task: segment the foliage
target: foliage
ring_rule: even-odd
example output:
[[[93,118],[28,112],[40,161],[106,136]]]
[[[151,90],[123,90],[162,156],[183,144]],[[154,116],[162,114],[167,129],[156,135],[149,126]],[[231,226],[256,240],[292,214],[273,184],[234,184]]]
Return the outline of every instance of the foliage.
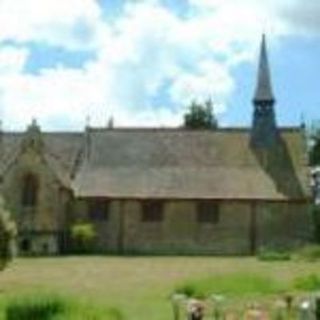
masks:
[[[316,291],[320,290],[320,278],[318,275],[314,274],[311,274],[306,276],[295,278],[293,284],[293,285],[295,289],[306,291]]]
[[[54,318],[58,314],[64,313],[66,306],[65,302],[61,299],[54,296],[52,297],[36,297],[32,296],[17,300],[14,300],[9,303],[6,309],[6,318],[9,320],[19,320],[23,319],[44,320],[49,320]]]
[[[296,252],[298,258],[309,261],[315,261],[320,260],[320,245],[308,245],[303,247]]]
[[[271,249],[265,248],[261,248],[258,253],[257,256],[258,259],[262,261],[287,261],[291,259],[291,255],[288,251],[282,250]]]
[[[247,296],[257,294],[270,294],[282,291],[281,285],[268,277],[254,274],[237,273],[227,275],[207,277],[186,281],[177,285],[175,289],[175,293],[180,293],[190,297],[196,297],[200,298],[207,297],[213,294],[221,294],[231,296]]]
[[[14,223],[10,218],[9,212],[5,209],[4,202],[2,198],[0,198],[0,270],[3,270],[11,260],[13,256],[14,246],[14,240],[16,236],[16,227]]]
[[[219,126],[218,125],[217,121],[214,115],[212,102],[209,98],[204,104],[197,103],[196,101],[193,101],[189,107],[187,112],[184,116],[184,125],[186,128],[195,129],[215,129]]]
[[[41,320],[78,320],[87,319],[98,320],[102,319],[111,320],[123,320],[125,318],[121,310],[115,307],[107,308],[100,308],[91,304],[81,302],[77,300],[53,294],[32,294],[34,295],[22,296],[18,296],[13,299],[10,299],[5,307],[5,319],[10,320],[20,320],[24,319]]]
[[[73,239],[75,245],[75,249],[77,253],[88,253],[92,251],[93,245],[94,240],[96,236],[96,231],[94,225],[90,223],[78,223],[71,227],[71,233],[72,241]]]

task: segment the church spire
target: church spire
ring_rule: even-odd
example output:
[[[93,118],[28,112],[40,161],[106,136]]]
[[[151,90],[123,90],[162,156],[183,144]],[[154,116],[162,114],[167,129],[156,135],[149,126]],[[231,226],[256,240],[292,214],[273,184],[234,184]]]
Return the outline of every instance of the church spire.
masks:
[[[251,133],[251,145],[256,148],[268,148],[274,145],[277,140],[278,135],[277,131],[274,108],[273,108],[275,101],[272,90],[266,44],[266,38],[263,34],[260,52],[260,57],[258,69],[258,76],[256,89],[253,101],[254,106],[253,121]]]
[[[260,55],[258,71],[257,83],[254,98],[253,100],[255,104],[263,103],[263,104],[267,103],[268,104],[274,104],[275,100],[273,94],[269,67],[267,50],[266,41],[266,37],[263,33],[260,51]]]

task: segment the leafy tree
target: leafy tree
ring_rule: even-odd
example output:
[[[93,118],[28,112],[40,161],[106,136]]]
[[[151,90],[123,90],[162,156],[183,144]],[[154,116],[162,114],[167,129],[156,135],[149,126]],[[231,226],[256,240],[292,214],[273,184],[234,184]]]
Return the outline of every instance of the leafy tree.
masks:
[[[15,223],[11,220],[9,212],[5,208],[4,201],[0,196],[0,270],[3,270],[11,260],[14,254],[14,240],[16,236],[16,228]]]
[[[78,223],[74,225],[73,225],[71,229],[71,237],[74,242],[75,246],[75,250],[79,253],[88,253],[92,251],[93,246],[93,242],[96,236],[96,231],[93,224],[89,223]]]
[[[187,112],[184,116],[184,127],[192,129],[216,129],[218,126],[217,120],[214,114],[212,100],[208,99],[203,105],[195,101],[193,101],[189,107]]]

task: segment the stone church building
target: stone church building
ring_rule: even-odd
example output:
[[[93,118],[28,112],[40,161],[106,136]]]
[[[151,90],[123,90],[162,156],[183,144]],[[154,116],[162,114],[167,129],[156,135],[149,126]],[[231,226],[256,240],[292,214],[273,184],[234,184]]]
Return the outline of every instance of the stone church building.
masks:
[[[83,222],[91,222],[97,232],[93,249],[97,252],[131,253],[252,254],[261,247],[284,247],[298,245],[310,239],[310,207],[311,199],[305,137],[303,127],[278,127],[275,118],[275,100],[272,90],[265,39],[263,38],[261,48],[256,90],[253,101],[253,118],[251,128],[220,128],[216,130],[195,130],[179,128],[87,128],[82,132],[43,132],[35,121],[23,132],[1,132],[0,137],[1,156],[0,161],[1,190],[18,226],[20,252],[27,254],[44,254],[67,253],[71,249],[70,230],[73,225]]]

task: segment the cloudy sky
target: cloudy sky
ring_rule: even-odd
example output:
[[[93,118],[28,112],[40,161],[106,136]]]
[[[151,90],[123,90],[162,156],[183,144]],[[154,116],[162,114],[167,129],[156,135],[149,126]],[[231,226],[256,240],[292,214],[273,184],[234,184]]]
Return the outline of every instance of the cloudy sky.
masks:
[[[186,105],[193,99],[203,100],[212,97],[219,121],[223,125],[250,125],[252,110],[251,101],[255,83],[258,51],[262,32],[267,34],[269,54],[275,94],[278,122],[283,125],[298,125],[303,117],[308,121],[320,118],[320,0],[314,0],[82,0],[0,0],[0,116],[6,129],[23,129],[35,116],[43,128],[50,130],[81,130],[89,117],[91,125],[104,126],[112,115],[116,126],[171,126],[180,124]]]

